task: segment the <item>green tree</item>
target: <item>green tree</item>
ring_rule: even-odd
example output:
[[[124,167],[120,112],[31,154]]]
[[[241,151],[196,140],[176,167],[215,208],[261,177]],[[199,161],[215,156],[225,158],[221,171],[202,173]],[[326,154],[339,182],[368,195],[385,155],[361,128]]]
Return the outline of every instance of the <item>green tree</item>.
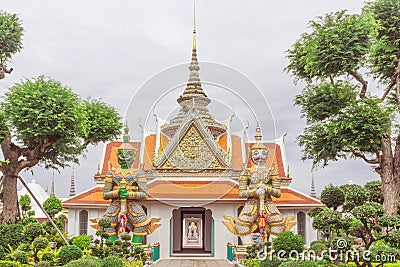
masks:
[[[327,162],[349,157],[359,158],[372,165],[381,177],[385,211],[386,215],[395,215],[397,211],[397,201],[400,191],[400,134],[396,119],[400,111],[400,0],[378,0],[365,4],[361,14],[350,14],[345,11],[327,14],[309,22],[311,32],[302,34],[287,52],[289,64],[285,69],[294,76],[296,82],[300,80],[306,84],[302,92],[295,99],[295,104],[302,107],[301,116],[306,118],[307,126],[297,139],[303,150],[303,159],[310,159],[325,166]],[[384,88],[383,92],[375,94],[378,90],[371,91],[366,76],[380,85],[378,89]]]
[[[44,210],[48,213],[51,218],[55,218],[53,217],[62,210],[62,204],[61,200],[54,196],[51,196],[45,200],[43,204],[43,206]]]
[[[279,234],[276,238],[273,239],[272,244],[274,250],[277,251],[281,251],[281,250],[286,252],[284,256],[286,258],[290,256],[290,252],[292,251],[296,251],[300,254],[304,249],[305,241],[302,236],[298,234],[294,234],[294,233],[290,231]]]
[[[343,191],[338,187],[331,185],[329,185],[329,186],[325,188],[321,194],[321,202],[327,206],[328,208],[332,208],[335,210],[340,206],[342,206],[345,200],[345,196]]]
[[[360,250],[365,251],[370,250],[379,242],[389,242],[388,244],[394,247],[400,236],[396,230],[400,225],[400,216],[385,216],[381,199],[377,193],[377,188],[379,181],[367,182],[364,186],[354,185],[344,185],[340,187],[344,193],[344,200],[340,206],[331,206],[334,210],[330,208],[323,208],[319,210],[313,209],[307,214],[313,218],[313,227],[321,231],[325,234],[332,249],[348,249],[348,247],[339,246],[339,240],[346,240],[347,245],[351,244],[354,239],[361,240],[358,245]],[[357,266],[372,266],[369,261],[359,262],[357,258],[352,259]],[[322,191],[322,195],[326,195],[325,191],[332,192],[333,186],[329,186]]]
[[[7,69],[7,64],[11,59],[12,55],[18,52],[22,49],[22,42],[23,28],[21,22],[19,18],[16,14],[10,14],[4,11],[0,11],[0,71],[0,79],[5,79],[5,73],[11,73],[13,69]]]
[[[19,200],[19,204],[21,208],[22,212],[22,216],[24,217],[26,216],[28,211],[31,210],[31,200],[29,196],[27,195],[22,195]]]
[[[58,169],[67,166],[69,162],[78,162],[78,156],[84,152],[89,144],[95,145],[100,142],[110,140],[118,135],[122,126],[120,122],[120,117],[116,109],[98,100],[82,100],[69,88],[54,80],[41,76],[35,79],[26,80],[9,88],[0,107],[0,145],[5,159],[0,166],[0,171],[4,173],[3,196],[3,209],[1,221],[3,223],[16,220],[17,194],[17,177],[22,170],[41,164],[48,168]]]

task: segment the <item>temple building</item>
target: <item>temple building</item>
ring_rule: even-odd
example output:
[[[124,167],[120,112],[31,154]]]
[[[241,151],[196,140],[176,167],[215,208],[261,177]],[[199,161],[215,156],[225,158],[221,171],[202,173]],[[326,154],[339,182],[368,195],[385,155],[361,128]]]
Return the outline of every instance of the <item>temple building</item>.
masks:
[[[156,133],[147,133],[139,140],[129,140],[128,125],[125,125],[124,139],[128,138],[130,146],[134,151],[134,161],[131,168],[136,173],[143,172],[147,180],[147,199],[140,202],[149,217],[161,218],[161,227],[144,240],[149,244],[160,243],[160,258],[176,256],[205,256],[225,258],[227,243],[241,243],[240,239],[228,231],[223,223],[224,215],[237,217],[243,208],[245,199],[239,197],[239,178],[245,166],[251,165],[249,151],[256,141],[246,141],[243,137],[231,132],[229,126],[216,120],[209,110],[208,106],[211,100],[203,89],[200,78],[195,35],[195,30],[191,62],[189,68],[189,77],[186,87],[177,100],[180,110],[176,116],[162,125],[156,125]],[[273,166],[278,173],[281,183],[281,198],[272,198],[283,217],[292,216],[296,217],[297,225],[291,229],[305,238],[307,245],[317,238],[317,232],[312,229],[312,219],[306,214],[310,209],[322,205],[318,199],[290,187],[291,179],[289,175],[283,136],[271,142],[262,143],[268,148],[267,166]],[[124,144],[120,140],[105,144],[98,172],[94,176],[97,186],[74,196],[63,202],[63,206],[69,210],[68,232],[71,236],[83,234],[94,235],[96,230],[90,227],[90,218],[101,218],[111,201],[103,199],[103,190],[104,180],[108,171],[118,165],[117,150]]]

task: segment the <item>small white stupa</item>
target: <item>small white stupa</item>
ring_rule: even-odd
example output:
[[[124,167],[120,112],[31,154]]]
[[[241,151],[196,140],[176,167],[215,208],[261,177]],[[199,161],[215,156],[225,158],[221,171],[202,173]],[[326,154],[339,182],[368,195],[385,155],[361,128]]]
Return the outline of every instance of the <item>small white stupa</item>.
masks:
[[[35,179],[31,179],[33,180],[29,183],[27,183],[27,185],[33,194],[38,200],[42,205],[46,199],[50,197],[49,196],[43,188],[38,184],[37,184]],[[23,188],[18,192],[18,199],[23,195],[27,195],[30,197],[31,201],[32,210],[35,211],[35,218],[40,221],[47,220],[46,216],[31,196],[28,191],[25,187],[21,187]]]

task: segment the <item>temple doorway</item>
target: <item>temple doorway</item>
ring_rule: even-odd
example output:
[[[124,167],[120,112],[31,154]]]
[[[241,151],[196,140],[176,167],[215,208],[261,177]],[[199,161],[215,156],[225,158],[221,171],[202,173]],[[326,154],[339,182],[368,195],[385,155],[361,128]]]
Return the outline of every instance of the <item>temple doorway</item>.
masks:
[[[196,254],[196,255],[201,254],[205,256],[212,256],[213,232],[213,222],[211,210],[199,207],[181,208],[173,210],[171,222],[172,230],[172,255],[181,256]]]

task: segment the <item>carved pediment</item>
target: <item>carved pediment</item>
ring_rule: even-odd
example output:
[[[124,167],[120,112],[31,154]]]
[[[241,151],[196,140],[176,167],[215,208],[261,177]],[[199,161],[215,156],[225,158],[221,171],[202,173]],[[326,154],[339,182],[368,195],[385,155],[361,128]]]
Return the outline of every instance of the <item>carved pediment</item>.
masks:
[[[194,119],[182,126],[176,134],[171,140],[155,164],[155,167],[159,169],[175,169],[184,171],[214,169],[225,169],[229,167],[229,165],[226,152],[221,149],[213,138],[212,134],[202,125],[201,121],[197,119]]]

